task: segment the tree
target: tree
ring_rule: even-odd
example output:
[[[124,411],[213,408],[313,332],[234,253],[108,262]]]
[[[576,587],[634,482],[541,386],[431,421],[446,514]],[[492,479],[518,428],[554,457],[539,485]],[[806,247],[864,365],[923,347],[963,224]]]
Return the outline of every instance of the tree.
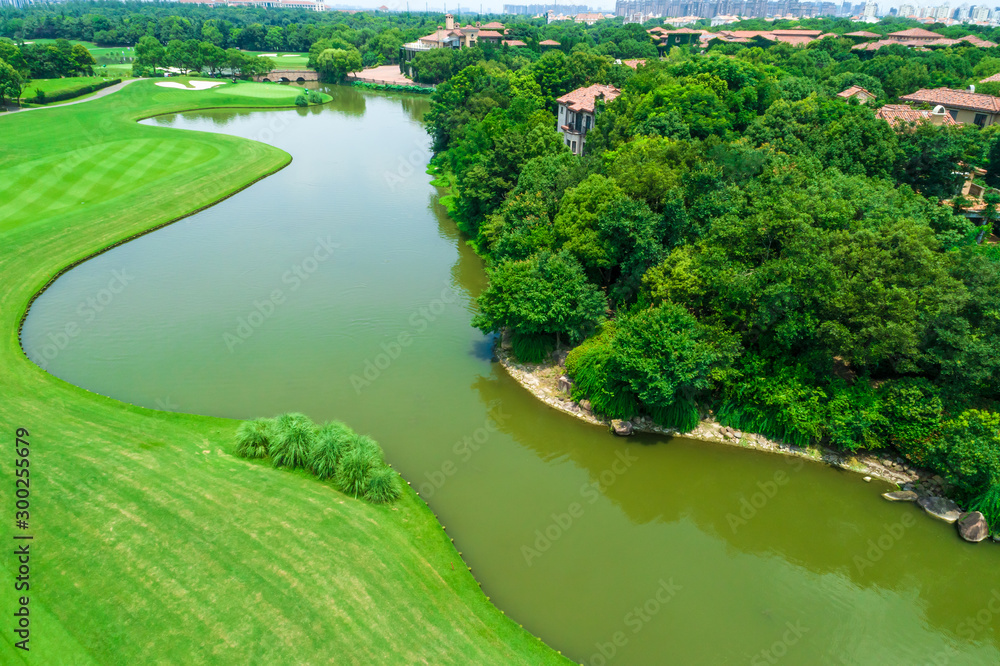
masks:
[[[4,60],[0,59],[0,105],[4,104],[4,98],[9,97],[17,100],[19,105],[21,94],[27,82],[16,69]]]
[[[144,67],[152,68],[154,75],[158,66],[162,66],[166,57],[166,51],[160,42],[154,37],[146,35],[142,37],[137,43],[135,47],[135,64]]]
[[[897,134],[901,151],[895,166],[895,174],[898,181],[909,185],[929,198],[940,199],[950,198],[960,191],[964,178],[960,164],[965,158],[965,147],[960,128],[946,125],[937,126],[924,122],[912,127],[901,127]]]
[[[249,59],[239,49],[231,48],[225,51],[226,58],[225,63],[230,70],[234,82],[239,78],[243,77]]]
[[[330,82],[341,82],[348,73],[360,70],[362,66],[362,59],[360,54],[357,50],[353,49],[327,49],[321,52],[317,58],[317,68],[323,81]]]
[[[622,382],[628,385],[641,403],[655,416],[666,412],[680,402],[692,403],[696,393],[713,387],[713,380],[733,362],[739,348],[735,336],[703,326],[684,308],[671,302],[658,307],[646,309],[620,319],[617,323],[611,345],[615,360],[614,364]],[[661,422],[672,419],[658,418]]]
[[[204,41],[199,44],[199,53],[202,64],[209,69],[211,75],[213,76],[226,64],[226,52],[218,46],[208,41]]]
[[[593,331],[605,314],[606,300],[599,290],[588,282],[578,262],[568,252],[554,253],[543,251],[531,258],[519,261],[506,261],[488,270],[490,285],[477,299],[480,311],[473,321],[474,326],[485,332],[509,329],[516,335],[555,337],[558,345],[564,335],[571,342],[577,342]]]
[[[97,64],[95,59],[83,44],[75,44],[72,48],[72,57],[76,70],[82,73],[93,75],[93,66]]]
[[[613,180],[598,174],[593,174],[574,188],[567,191],[561,202],[559,211],[554,220],[555,239],[567,250],[574,255],[585,268],[594,275],[611,266],[611,251],[598,233],[598,219],[601,213],[625,196]]]

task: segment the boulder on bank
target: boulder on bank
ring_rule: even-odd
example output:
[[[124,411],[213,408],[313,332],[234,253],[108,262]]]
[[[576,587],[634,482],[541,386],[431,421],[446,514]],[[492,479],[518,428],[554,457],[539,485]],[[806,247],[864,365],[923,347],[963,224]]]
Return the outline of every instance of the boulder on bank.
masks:
[[[957,525],[960,536],[965,540],[970,542],[977,543],[986,539],[989,535],[989,528],[984,516],[980,511],[973,511],[975,512],[963,513],[957,521]]]
[[[591,413],[592,409],[592,405],[590,401],[586,399],[579,401],[579,405],[581,409]]]
[[[912,502],[917,501],[918,497],[917,493],[916,493],[911,490],[902,490],[900,491],[888,492],[881,495],[886,499],[895,502]]]
[[[918,503],[927,513],[933,517],[948,523],[952,524],[958,521],[962,514],[960,507],[953,501],[946,498],[933,496],[919,498]]]
[[[611,429],[614,434],[618,436],[629,436],[633,434],[633,424],[629,421],[615,419],[611,421]]]
[[[571,392],[572,385],[572,381],[567,375],[563,375],[558,378],[558,382],[557,386],[558,390],[564,392],[568,394]]]

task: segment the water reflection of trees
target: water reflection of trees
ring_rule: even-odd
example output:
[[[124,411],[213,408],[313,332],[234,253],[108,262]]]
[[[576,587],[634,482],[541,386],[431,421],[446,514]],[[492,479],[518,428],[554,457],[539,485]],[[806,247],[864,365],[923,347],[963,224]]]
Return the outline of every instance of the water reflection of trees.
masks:
[[[320,84],[317,89],[331,96],[333,100],[321,107],[348,117],[362,117],[366,111],[366,100],[364,92],[360,89],[349,86]]]
[[[988,546],[973,547],[960,541],[955,533],[928,519],[917,506],[886,503],[876,496],[881,489],[861,484],[857,475],[811,462],[725,446],[650,436],[619,439],[599,428],[546,408],[498,367],[496,375],[480,378],[471,386],[486,407],[501,400],[510,417],[498,425],[503,431],[543,460],[568,458],[587,472],[592,482],[600,482],[601,474],[610,469],[618,453],[627,450],[641,459],[618,480],[602,492],[636,524],[671,523],[686,519],[741,553],[776,557],[818,574],[842,576],[857,588],[877,591],[887,589],[907,599],[918,593],[924,615],[936,630],[959,640],[959,622],[978,611],[989,599],[989,590],[981,584],[996,567],[996,553]],[[1000,614],[995,614],[981,640],[991,640],[1000,648]],[[741,500],[760,500],[762,491],[776,491],[753,516]],[[778,473],[785,482],[772,487]],[[897,527],[908,513],[902,532]]]

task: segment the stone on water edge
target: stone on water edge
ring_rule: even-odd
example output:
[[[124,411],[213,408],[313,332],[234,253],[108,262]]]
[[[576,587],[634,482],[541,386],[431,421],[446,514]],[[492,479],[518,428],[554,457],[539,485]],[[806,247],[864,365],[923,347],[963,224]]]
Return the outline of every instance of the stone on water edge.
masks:
[[[631,422],[617,419],[611,420],[611,428],[613,433],[618,436],[629,436],[633,434],[633,427]]]
[[[572,381],[565,374],[559,377],[557,386],[558,390],[566,393],[570,393],[572,385]]]
[[[911,490],[899,490],[901,491],[888,492],[881,495],[886,499],[895,502],[913,502],[918,499],[918,495]]]
[[[986,539],[989,535],[989,527],[982,513],[978,511],[964,513],[958,518],[957,525],[960,536],[965,540],[973,543],[977,543]]]
[[[955,502],[946,498],[935,496],[918,498],[918,504],[931,516],[950,524],[956,522],[962,514],[961,510]]]

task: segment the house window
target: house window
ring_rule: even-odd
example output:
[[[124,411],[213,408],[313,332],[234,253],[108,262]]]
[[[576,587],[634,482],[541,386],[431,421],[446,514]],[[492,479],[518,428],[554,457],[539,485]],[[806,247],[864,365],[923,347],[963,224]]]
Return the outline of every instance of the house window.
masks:
[[[585,118],[585,131],[589,131],[590,128],[592,123],[592,116],[587,115]]]
[[[958,111],[953,109],[948,111],[950,112],[949,113],[952,118],[952,119],[957,121]]]
[[[577,152],[577,147],[576,149],[577,143],[576,141],[572,141],[571,150],[574,154]]]
[[[980,127],[985,127],[987,117],[986,114],[976,114],[974,120],[974,124]]]

